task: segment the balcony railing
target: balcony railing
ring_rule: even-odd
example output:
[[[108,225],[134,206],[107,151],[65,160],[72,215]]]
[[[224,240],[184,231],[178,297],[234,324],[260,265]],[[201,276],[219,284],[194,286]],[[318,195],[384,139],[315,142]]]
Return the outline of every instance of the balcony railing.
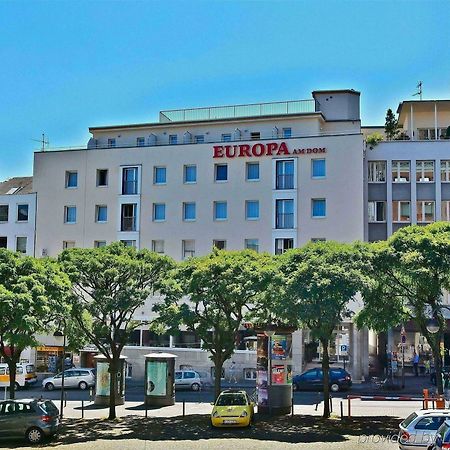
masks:
[[[292,213],[277,213],[276,218],[276,228],[279,229],[290,229],[294,228],[294,214]]]
[[[294,189],[294,175],[292,174],[280,174],[276,176],[276,189],[280,190],[289,189]]]
[[[314,99],[301,100],[280,102],[249,104],[200,108],[172,110],[160,111],[160,122],[176,122],[195,121],[210,120],[227,119],[247,117],[255,117],[275,115],[298,114],[315,112],[319,110],[318,105]]]
[[[136,231],[136,217],[123,217],[121,220],[121,231]]]

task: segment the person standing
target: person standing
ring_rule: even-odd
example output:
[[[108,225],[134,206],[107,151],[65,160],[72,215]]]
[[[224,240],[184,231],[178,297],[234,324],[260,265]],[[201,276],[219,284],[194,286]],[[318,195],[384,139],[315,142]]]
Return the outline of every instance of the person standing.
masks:
[[[418,369],[419,361],[419,356],[414,349],[413,362],[414,373],[416,377],[419,375]]]
[[[234,380],[234,384],[237,384],[237,380],[236,373],[237,368],[235,363],[233,360],[229,369],[229,381],[230,385]]]

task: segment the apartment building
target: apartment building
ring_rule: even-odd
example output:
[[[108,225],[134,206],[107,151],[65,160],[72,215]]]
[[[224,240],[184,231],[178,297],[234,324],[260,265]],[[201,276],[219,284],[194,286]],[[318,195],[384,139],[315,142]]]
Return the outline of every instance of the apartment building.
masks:
[[[360,93],[353,90],[313,91],[311,100],[166,111],[160,112],[160,122],[90,128],[92,136],[86,148],[35,153],[33,187],[38,196],[38,212],[36,226],[36,256],[55,256],[65,248],[102,246],[114,241],[167,254],[177,260],[209,253],[213,247],[235,250],[247,248],[278,254],[313,240],[335,240],[347,242],[364,239],[367,233],[365,218],[364,149],[359,107]],[[177,336],[156,336],[143,327],[135,333],[125,352],[139,377],[143,371],[143,355],[153,347],[167,347],[178,355],[177,364],[210,371],[211,363],[196,337],[186,331]],[[339,360],[346,357],[340,349],[344,342],[352,347],[350,362],[355,379],[367,372],[368,332],[356,330],[350,321],[337,330],[335,358]],[[241,350],[237,350],[234,360],[246,378],[255,376],[256,357],[252,347],[252,338],[243,329]],[[294,362],[296,372],[305,366],[304,343],[309,340],[308,333],[299,331],[294,336]],[[137,314],[137,320],[148,320],[152,315],[151,307],[154,300],[150,300]],[[93,349],[86,348],[85,361]]]

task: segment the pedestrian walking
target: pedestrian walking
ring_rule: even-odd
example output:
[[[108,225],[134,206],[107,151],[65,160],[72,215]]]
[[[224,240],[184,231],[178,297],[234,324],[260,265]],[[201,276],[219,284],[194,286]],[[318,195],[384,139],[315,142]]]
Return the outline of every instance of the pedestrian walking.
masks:
[[[414,373],[416,377],[419,376],[418,366],[419,364],[419,356],[416,352],[414,349],[413,362]]]
[[[427,375],[431,374],[430,373],[430,368],[431,366],[430,361],[431,360],[427,359],[424,361],[425,373]]]
[[[229,382],[230,384],[234,382],[234,384],[237,384],[237,379],[236,375],[237,369],[236,365],[234,361],[233,360],[229,369]]]

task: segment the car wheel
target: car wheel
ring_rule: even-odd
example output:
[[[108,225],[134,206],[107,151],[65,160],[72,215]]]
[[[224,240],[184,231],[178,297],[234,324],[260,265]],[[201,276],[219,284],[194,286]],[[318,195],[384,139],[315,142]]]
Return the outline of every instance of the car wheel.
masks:
[[[48,382],[47,384],[46,382],[45,389],[48,391],[50,391],[54,390],[54,384],[50,382]]]
[[[37,444],[43,441],[43,435],[44,437],[42,430],[36,427],[34,427],[27,430],[26,434],[26,438],[29,443],[33,444]]]
[[[335,383],[332,383],[330,387],[331,391],[334,392],[338,392],[340,389],[339,384]]]
[[[88,387],[87,383],[83,381],[82,380],[79,384],[79,388],[82,390],[86,390]]]
[[[197,383],[193,383],[191,386],[191,390],[194,391],[199,391],[200,389],[200,385]]]

